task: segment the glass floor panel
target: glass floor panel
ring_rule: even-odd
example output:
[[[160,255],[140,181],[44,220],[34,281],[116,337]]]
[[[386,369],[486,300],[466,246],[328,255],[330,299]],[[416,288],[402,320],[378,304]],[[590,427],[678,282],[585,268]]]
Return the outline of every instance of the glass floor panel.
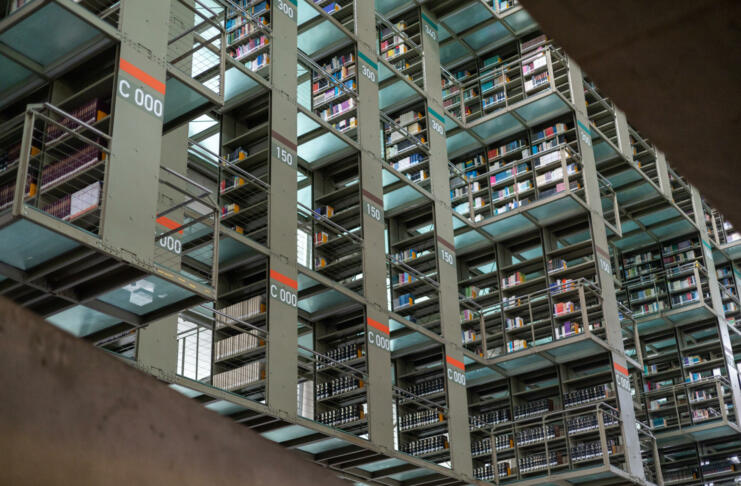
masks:
[[[137,315],[145,315],[156,310],[188,298],[196,294],[156,276],[147,276],[147,277],[98,297],[99,300]]]
[[[101,312],[78,305],[47,318],[47,321],[77,337],[83,337],[94,333],[119,323],[121,320],[105,314]]]
[[[0,229],[0,261],[18,269],[26,271],[80,246],[80,244],[71,239],[60,235],[35,223],[25,220],[20,220]]]

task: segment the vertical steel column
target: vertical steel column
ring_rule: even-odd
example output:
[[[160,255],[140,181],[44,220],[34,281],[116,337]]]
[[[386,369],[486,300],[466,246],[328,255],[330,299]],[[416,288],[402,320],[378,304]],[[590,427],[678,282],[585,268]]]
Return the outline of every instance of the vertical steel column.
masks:
[[[617,385],[616,392],[622,425],[622,433],[626,444],[639,445],[639,440],[635,425],[635,413],[630,388],[626,361],[624,351],[621,325],[619,315],[608,246],[607,233],[602,208],[599,186],[585,99],[581,83],[583,78],[581,68],[569,58],[569,73],[572,89],[572,99],[574,103],[577,127],[577,138],[583,166],[586,201],[589,208],[593,243],[598,261],[598,274],[603,300],[603,313],[605,321],[607,342],[613,348],[612,355],[615,379]],[[640,478],[645,478],[639,447],[626,447],[626,464],[629,473]]]
[[[268,381],[267,386],[267,401],[270,406],[295,416],[297,409],[297,342],[297,243],[297,157],[296,153],[297,131],[296,119],[297,115],[297,5],[295,0],[277,0],[271,3],[272,30],[271,75],[272,89],[270,110],[271,144],[270,175],[269,234],[268,241],[271,252],[270,261],[268,318],[269,340],[267,354]]]
[[[137,362],[174,373],[176,368],[177,354],[177,329],[178,315],[172,315],[156,321],[149,323],[147,327],[139,329],[137,333],[136,350],[136,356]],[[162,149],[161,166],[169,168],[183,175],[187,174],[188,141],[188,124],[168,133],[162,137]],[[160,185],[158,193],[158,211],[165,210],[171,208],[180,203],[185,199],[182,193],[169,186]],[[184,220],[184,211],[182,208],[167,214],[167,218],[173,220],[178,224],[182,224]],[[170,174],[162,174],[160,177],[172,184],[185,189],[183,181]],[[170,253],[172,252],[155,244],[155,253]],[[179,262],[174,262],[168,266],[178,267],[173,270],[180,270]],[[160,232],[167,231],[167,228],[159,227]],[[176,255],[166,255],[171,261]],[[179,238],[180,234],[176,233],[172,237]]]
[[[440,314],[442,335],[445,339],[446,370],[448,381],[449,430],[451,447],[451,462],[456,471],[466,474],[472,474],[472,466],[467,396],[463,358],[454,238],[450,193],[449,176],[442,93],[437,20],[429,10],[421,8],[420,27],[422,31],[421,40],[423,51],[424,83],[427,100],[428,135],[430,144],[430,168],[431,190],[434,197],[434,224],[436,235],[438,274],[440,286]]]
[[[358,39],[357,52],[358,106],[357,110],[359,141],[361,147],[360,162],[360,180],[362,197],[363,271],[364,293],[369,302],[374,303],[366,307],[366,319],[367,353],[369,383],[368,387],[369,431],[371,441],[393,449],[394,444],[393,429],[393,401],[391,381],[390,332],[388,327],[385,252],[385,228],[383,212],[383,194],[379,119],[377,43],[374,3],[364,0],[355,0],[355,31]]]
[[[657,150],[656,153],[656,169],[659,181],[659,184],[663,194],[668,200],[673,202],[673,193],[668,171],[668,166],[665,155],[664,153]]]
[[[102,228],[102,238],[106,245],[133,255],[150,264],[154,258],[155,228],[164,106],[170,2],[151,2],[147,0],[122,0],[120,26],[124,40],[121,44],[113,117],[111,153],[108,169]],[[151,103],[143,103],[144,98],[151,99]]]
[[[722,301],[716,269],[712,254],[712,249],[704,217],[704,212],[700,193],[694,186],[690,186],[691,196],[695,223],[699,229],[700,237],[706,265],[708,284],[712,305],[717,317],[720,341],[723,349],[724,359],[728,372],[728,377],[731,388],[731,395],[734,405],[734,418],[737,424],[741,422],[741,389],[739,385],[738,371],[734,357],[733,348],[722,306]],[[700,282],[695,282],[698,286],[698,295],[702,298],[702,288]]]

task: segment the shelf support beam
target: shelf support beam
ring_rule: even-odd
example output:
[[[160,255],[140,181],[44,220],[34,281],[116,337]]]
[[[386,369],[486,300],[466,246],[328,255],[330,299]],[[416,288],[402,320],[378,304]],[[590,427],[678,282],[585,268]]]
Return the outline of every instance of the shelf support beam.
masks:
[[[376,42],[375,4],[365,0],[354,0],[355,30],[358,39],[356,61],[356,75],[358,82],[358,141],[361,148],[360,157],[361,215],[362,232],[365,243],[363,247],[363,280],[365,298],[374,305],[366,305],[366,354],[368,362],[368,374],[370,382],[368,388],[369,432],[371,441],[390,448],[394,448],[393,407],[390,349],[390,337],[386,283],[385,244],[385,221],[383,210],[382,162],[380,148],[379,74]]]
[[[273,90],[270,100],[270,191],[268,237],[268,245],[271,249],[268,291],[268,321],[269,339],[267,355],[267,402],[269,406],[295,416],[297,412],[298,358],[298,314],[296,303],[298,298],[297,243],[298,216],[297,209],[297,84],[297,6],[289,0],[284,2],[287,7],[285,11],[272,6],[271,15],[272,26],[271,79]]]
[[[465,369],[461,335],[459,298],[452,211],[450,203],[450,185],[441,80],[439,33],[437,17],[423,5],[420,9],[421,42],[424,54],[423,65],[427,112],[427,128],[430,146],[430,168],[431,190],[434,197],[434,229],[436,237],[436,252],[438,273],[441,329],[445,344],[445,357],[447,362],[443,364],[446,375],[446,385],[449,415],[448,422],[451,450],[450,455],[453,468],[461,474],[473,475],[468,414],[467,390],[465,384]],[[456,378],[463,375],[462,381]]]
[[[572,93],[575,113],[578,146],[582,161],[587,206],[590,212],[591,230],[595,257],[598,261],[598,281],[601,288],[603,313],[605,322],[607,342],[613,350],[611,354],[614,378],[614,383],[622,427],[622,434],[626,444],[640,444],[635,425],[635,412],[630,389],[618,385],[621,378],[628,378],[628,366],[624,350],[622,332],[609,252],[606,224],[603,214],[597,170],[587,112],[587,107],[583,89],[574,89]],[[645,479],[640,447],[627,447],[625,454],[627,472],[641,479]],[[569,57],[568,66],[571,86],[582,86],[583,74],[581,68]]]

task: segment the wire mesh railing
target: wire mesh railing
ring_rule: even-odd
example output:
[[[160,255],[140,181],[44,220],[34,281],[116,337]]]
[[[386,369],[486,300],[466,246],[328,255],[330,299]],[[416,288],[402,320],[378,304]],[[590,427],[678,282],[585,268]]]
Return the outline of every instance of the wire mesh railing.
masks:
[[[0,174],[0,181],[4,181],[0,190],[0,209],[23,205],[34,208],[100,237],[101,229],[103,192],[109,159],[111,138],[105,131],[109,129],[107,107],[100,100],[94,100],[68,113],[50,104],[29,105],[25,115],[22,142],[8,150],[6,166]]]
[[[217,197],[213,188],[206,187],[184,175],[166,167],[161,167],[159,181],[159,200],[156,218],[155,251],[154,263],[202,285],[215,286],[218,279],[218,244],[219,234]]]
[[[226,32],[219,21],[219,17],[224,11],[218,4],[206,5],[197,0],[177,0],[172,3],[170,14],[170,22],[167,55],[168,64],[189,78],[194,80],[215,94],[219,99],[223,99],[224,93],[224,81],[226,46]]]

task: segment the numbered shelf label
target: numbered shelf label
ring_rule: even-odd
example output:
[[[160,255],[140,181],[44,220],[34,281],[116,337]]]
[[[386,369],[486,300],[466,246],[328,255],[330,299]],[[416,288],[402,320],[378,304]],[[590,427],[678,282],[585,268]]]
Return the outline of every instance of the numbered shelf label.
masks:
[[[465,367],[463,362],[446,355],[446,364],[448,381],[465,387],[466,385]]]
[[[445,122],[444,117],[431,108],[427,107],[430,114],[430,125],[433,131],[437,132],[439,134],[444,137],[445,135]]]
[[[294,169],[297,169],[297,164],[296,145],[294,144],[286,138],[274,131],[272,131],[272,144],[271,152],[274,159]]]
[[[369,345],[377,347],[386,351],[390,351],[390,329],[388,326],[381,323],[370,318],[367,318],[367,336]]]
[[[165,84],[139,68],[130,63],[121,57],[119,63],[119,67],[117,88],[117,99],[130,104],[147,114],[161,121],[163,117],[163,111],[165,91]]]
[[[423,13],[421,15],[425,22],[423,23],[424,27],[424,33],[435,42],[439,41],[438,40],[438,29],[437,24],[432,21],[429,17]]]
[[[157,239],[159,247],[179,255],[182,251],[182,244],[178,236],[183,234],[183,230],[181,228],[177,233],[169,234],[174,230],[178,230],[182,225],[165,216],[161,216],[156,219],[157,224],[166,227],[168,231],[163,231],[158,235]],[[167,235],[165,236],[158,236],[160,235]]]
[[[275,8],[296,23],[297,7],[297,0],[275,0]]]
[[[383,202],[381,199],[365,190],[362,190],[364,198],[363,202],[364,212],[374,220],[379,222],[383,222],[383,210],[381,209]]]
[[[358,56],[360,60],[360,70],[361,74],[373,83],[377,83],[378,77],[378,64],[372,60],[362,52],[358,51]]]
[[[286,276],[272,269],[270,271],[270,298],[282,304],[292,307],[297,307],[297,281]]]
[[[598,254],[598,260],[600,269],[608,274],[612,274],[612,270],[610,260],[609,253],[601,248],[597,247],[596,246],[596,250]]]
[[[440,244],[438,245],[440,252],[440,256],[443,262],[455,267],[455,257],[453,252],[455,248],[451,244],[442,238],[438,236],[438,241]]]
[[[591,130],[580,121],[577,120],[577,123],[580,129],[579,131],[580,135],[580,139],[587,145],[591,147],[592,145],[592,141]]]
[[[629,392],[631,391],[630,378],[629,380],[628,370],[624,367],[614,362],[615,377],[617,385],[625,390]]]

